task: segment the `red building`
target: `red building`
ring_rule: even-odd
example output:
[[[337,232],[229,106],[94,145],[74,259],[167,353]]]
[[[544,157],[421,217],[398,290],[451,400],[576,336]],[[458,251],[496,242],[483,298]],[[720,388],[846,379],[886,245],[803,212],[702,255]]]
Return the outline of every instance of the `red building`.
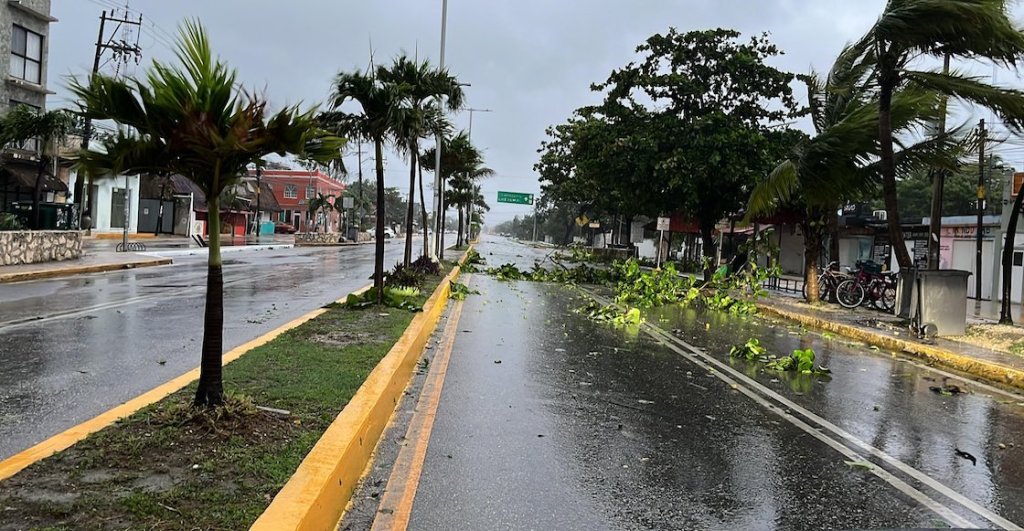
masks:
[[[269,186],[282,210],[273,221],[291,224],[298,232],[337,231],[341,230],[341,216],[335,211],[330,212],[328,216],[318,216],[319,219],[313,219],[309,212],[309,200],[320,194],[335,196],[339,201],[346,187],[344,183],[318,170],[291,170],[265,169],[261,171],[261,181]],[[255,171],[251,171],[249,175],[255,175]]]

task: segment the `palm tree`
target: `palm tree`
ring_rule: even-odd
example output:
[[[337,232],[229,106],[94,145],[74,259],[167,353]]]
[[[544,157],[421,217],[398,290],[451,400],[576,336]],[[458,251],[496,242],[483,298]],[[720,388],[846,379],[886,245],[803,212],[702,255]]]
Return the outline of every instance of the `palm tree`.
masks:
[[[213,55],[206,32],[198,21],[188,21],[183,25],[175,52],[179,65],[171,65],[155,61],[144,78],[117,79],[101,75],[94,75],[87,85],[73,79],[70,87],[78,99],[79,114],[95,120],[111,120],[128,130],[104,141],[105,151],[82,151],[79,164],[90,170],[102,169],[127,172],[175,172],[189,178],[203,191],[208,201],[209,249],[207,287],[200,375],[194,405],[211,407],[223,404],[222,363],[223,339],[223,276],[220,237],[220,203],[222,195],[242,180],[247,164],[271,153],[290,154],[317,159],[329,159],[337,153],[344,141],[316,127],[313,112],[302,112],[296,107],[288,107],[268,117],[265,101],[257,96],[236,90],[237,72]]]
[[[317,214],[323,213],[323,219],[325,220],[329,219],[329,212],[335,209],[336,197],[332,194],[325,194],[318,192],[315,197],[308,199],[308,209],[316,225],[320,225],[315,221],[318,219]]]
[[[384,242],[385,217],[383,150],[384,144],[394,139],[405,121],[408,109],[403,103],[406,99],[403,86],[381,80],[384,69],[379,67],[376,72],[367,73],[357,72],[344,72],[337,75],[334,82],[334,91],[331,97],[331,111],[321,116],[321,122],[333,124],[334,129],[341,131],[354,131],[362,138],[367,138],[373,142],[375,151],[376,187],[376,228],[374,285],[378,304],[383,302]],[[361,105],[361,114],[355,114],[340,110],[342,106],[351,100]]]
[[[42,112],[26,105],[17,105],[0,118],[0,144],[4,148],[23,145],[27,142],[35,139],[38,145],[37,162],[37,172],[32,201],[32,228],[37,229],[41,228],[40,206],[45,173],[57,151],[59,142],[63,141],[75,126],[75,120],[67,111],[61,110]]]
[[[1024,32],[1009,17],[1009,0],[889,0],[879,19],[858,44],[861,51],[860,59],[874,69],[878,93],[878,132],[881,178],[891,243],[901,268],[912,267],[912,260],[905,246],[899,217],[896,182],[897,170],[894,149],[894,127],[893,100],[897,91],[908,86],[915,86],[988,108],[998,113],[1010,127],[1019,130],[1024,126],[1024,93],[987,84],[978,78],[959,73],[917,69],[917,59],[924,56],[988,60],[1004,66],[1014,66],[1024,54]]]
[[[441,175],[443,180],[453,187],[452,193],[444,194],[441,211],[435,215],[446,216],[448,204],[456,204],[460,207],[459,216],[463,215],[462,207],[470,200],[462,192],[475,181],[481,178],[493,175],[494,171],[483,166],[483,154],[470,141],[466,132],[462,131],[453,137],[443,140],[441,163]],[[421,155],[421,165],[427,161],[434,161],[436,154],[436,146],[425,151]],[[443,234],[439,234],[442,241],[443,249]]]
[[[879,109],[876,91],[872,89],[873,71],[859,59],[864,50],[856,45],[842,51],[825,80],[814,74],[800,77],[807,85],[810,117],[817,135],[798,142],[787,157],[752,192],[747,209],[748,217],[768,215],[785,210],[801,212],[805,247],[805,280],[808,302],[818,302],[818,259],[833,213],[846,201],[868,196],[876,190],[880,181],[878,156],[880,151],[877,129],[873,125],[878,121]],[[941,112],[939,94],[918,87],[905,87],[894,95],[891,109],[896,133],[902,133],[937,118]],[[897,166],[903,172],[931,164],[941,167],[948,167],[956,164],[966,145],[955,141],[956,130],[907,147],[893,156]]]
[[[425,107],[427,100],[445,98],[448,111],[456,111],[463,106],[465,97],[462,88],[457,79],[445,70],[431,67],[428,61],[418,62],[403,54],[399,56],[389,68],[379,69],[379,76],[383,82],[401,86],[409,109],[405,122],[400,126],[397,141],[401,150],[408,155],[410,164],[409,204],[407,208],[404,262],[407,266],[411,262],[417,160],[419,153],[419,141],[443,127],[444,118],[438,107]],[[420,189],[424,231],[426,231],[426,212],[421,182]]]

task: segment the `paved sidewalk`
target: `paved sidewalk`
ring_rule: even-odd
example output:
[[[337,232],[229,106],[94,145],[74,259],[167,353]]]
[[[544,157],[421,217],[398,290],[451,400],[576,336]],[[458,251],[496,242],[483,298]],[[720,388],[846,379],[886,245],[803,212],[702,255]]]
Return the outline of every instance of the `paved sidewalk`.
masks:
[[[902,320],[892,315],[864,309],[848,310],[835,305],[811,306],[795,298],[776,294],[757,302],[759,307],[767,314],[798,321],[807,326],[840,334],[882,348],[907,354],[969,374],[1004,384],[1024,389],[1024,357],[1009,354],[945,338],[937,338],[929,342],[924,342],[912,336]]]
[[[134,253],[122,253],[106,251],[85,253],[80,259],[63,261],[11,266],[0,266],[0,283],[34,280],[74,275],[171,264],[172,260],[166,257],[157,257]]]

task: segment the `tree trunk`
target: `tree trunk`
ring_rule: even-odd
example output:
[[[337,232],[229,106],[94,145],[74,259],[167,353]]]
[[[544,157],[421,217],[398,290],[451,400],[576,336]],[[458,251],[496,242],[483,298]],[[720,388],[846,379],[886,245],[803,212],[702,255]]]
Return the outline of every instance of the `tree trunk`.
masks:
[[[439,244],[438,245],[438,258],[443,260],[444,256],[445,245],[444,241],[446,220],[446,214],[447,206],[444,195],[444,190],[442,189],[440,196],[440,212],[436,214],[439,218],[438,224],[439,228],[437,236]]]
[[[378,304],[383,303],[383,288],[384,256],[385,252],[384,241],[385,217],[385,191],[382,145],[383,141],[375,138],[375,157],[377,192],[376,203],[375,264],[374,273],[374,287],[376,291]]]
[[[220,238],[220,212],[219,197],[213,196],[208,199],[209,206],[208,210],[209,224],[207,293],[205,302],[204,331],[201,355],[200,376],[194,401],[194,407],[215,407],[223,404],[222,356],[223,348],[223,277]]]
[[[898,208],[897,190],[893,142],[891,123],[891,109],[892,97],[895,85],[895,76],[883,74],[880,84],[879,103],[879,122],[880,164],[882,172],[883,195],[892,250],[902,271],[913,267],[912,260],[904,242]]]
[[[1021,209],[1024,204],[1024,191],[1016,196],[1008,222],[1002,255],[1002,297],[999,324],[1013,324],[1011,312],[1013,259],[1016,231]],[[979,301],[980,293],[976,295]]]
[[[408,267],[412,260],[412,241],[414,233],[413,224],[415,213],[414,209],[416,186],[416,155],[418,148],[414,141],[410,147],[410,184],[407,209],[406,224],[406,234],[404,254],[404,265]]]
[[[422,227],[423,233],[423,257],[430,257],[429,246],[429,231],[427,210],[425,204],[425,198],[422,165],[417,163],[417,167],[419,175],[419,185]]]
[[[457,245],[458,249],[462,247],[464,240],[464,211],[462,206],[457,207],[458,215],[458,226]]]
[[[819,258],[821,253],[821,234],[818,229],[811,227],[809,222],[805,221],[802,225],[802,229],[804,234],[805,254],[805,264],[804,279],[806,291],[806,301],[813,304],[820,301],[820,297],[818,281]],[[816,220],[821,217],[809,213],[808,220]]]
[[[32,213],[32,228],[35,230],[41,230],[41,218],[40,205],[42,197],[43,179],[45,168],[45,163],[44,159],[40,154],[40,159],[37,168],[37,176],[33,192]]]
[[[702,255],[706,260],[706,264],[703,270],[705,283],[710,282],[717,264],[714,264],[715,252],[713,237],[713,224],[709,225],[701,221],[700,228],[702,243]]]

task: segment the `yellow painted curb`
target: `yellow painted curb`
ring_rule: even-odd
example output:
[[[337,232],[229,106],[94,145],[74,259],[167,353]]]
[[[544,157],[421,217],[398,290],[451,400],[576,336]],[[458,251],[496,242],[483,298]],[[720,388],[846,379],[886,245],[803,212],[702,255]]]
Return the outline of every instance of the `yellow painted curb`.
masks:
[[[122,404],[6,459],[0,462],[0,481],[9,478],[29,466],[67,448],[84,439],[89,435],[105,428],[117,421],[130,415],[184,388],[199,377],[199,368],[196,368]],[[239,358],[251,350],[268,343],[282,334],[328,311],[321,308],[312,311],[225,353],[222,358],[225,365]],[[367,290],[369,286],[357,290],[354,294],[359,294]]]
[[[442,281],[395,345],[370,374],[354,396],[328,428],[266,510],[249,529],[260,531],[311,530],[336,530],[357,483],[371,462],[373,452],[382,433],[392,416],[411,378],[414,367],[447,304],[451,283],[461,272],[457,265]],[[468,253],[468,248],[459,262],[463,263]]]
[[[83,266],[49,270],[31,271],[16,273],[0,274],[0,283],[4,283],[55,278],[85,274],[165,265],[169,265],[174,262],[169,258],[145,260],[112,264],[102,264],[90,266]]]
[[[782,309],[769,305],[757,304],[762,312],[798,322],[807,326],[836,333],[881,348],[913,355],[926,361],[991,381],[1022,389],[1024,389],[1024,371],[1004,366],[991,362],[956,353],[942,348],[888,336],[861,329],[853,326]]]

